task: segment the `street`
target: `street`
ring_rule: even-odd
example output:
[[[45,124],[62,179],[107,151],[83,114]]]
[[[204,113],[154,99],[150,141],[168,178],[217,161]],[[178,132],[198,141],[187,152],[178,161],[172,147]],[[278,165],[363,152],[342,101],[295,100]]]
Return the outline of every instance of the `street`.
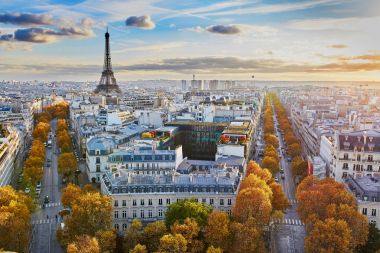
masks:
[[[46,154],[44,170],[44,175],[41,187],[41,193],[39,199],[39,205],[35,213],[32,214],[32,230],[31,253],[48,253],[52,252],[56,253],[63,252],[59,244],[56,239],[55,233],[61,221],[58,214],[62,207],[60,202],[61,196],[61,178],[58,173],[58,158],[57,151],[58,151],[56,138],[54,134],[56,130],[57,120],[55,119],[51,121],[52,143],[52,147],[46,147]],[[49,197],[49,203],[43,208],[45,195]]]

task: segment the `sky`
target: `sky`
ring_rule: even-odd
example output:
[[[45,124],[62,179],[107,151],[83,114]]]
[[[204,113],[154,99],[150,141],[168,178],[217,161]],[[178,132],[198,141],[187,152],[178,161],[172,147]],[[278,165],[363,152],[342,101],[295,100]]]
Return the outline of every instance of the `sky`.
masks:
[[[254,76],[256,80],[319,81],[380,81],[380,1],[376,0],[206,0],[0,0],[0,80],[52,80],[93,81],[100,79],[104,54],[104,35],[107,26],[110,33],[112,64],[117,80],[191,79],[193,74],[200,79],[236,79],[249,80]]]

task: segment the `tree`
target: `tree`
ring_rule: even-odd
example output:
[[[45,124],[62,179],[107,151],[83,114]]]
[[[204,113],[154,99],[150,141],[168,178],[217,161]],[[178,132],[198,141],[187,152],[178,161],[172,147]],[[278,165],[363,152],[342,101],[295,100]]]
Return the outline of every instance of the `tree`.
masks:
[[[272,208],[271,202],[269,198],[267,193],[262,189],[256,188],[249,188],[239,191],[237,196],[235,205],[233,209],[233,215],[236,220],[240,222],[244,222],[248,220],[248,218],[253,217],[257,221],[259,225],[263,225],[268,224]]]
[[[229,218],[227,214],[225,212],[214,210],[215,211],[211,212],[208,218],[207,224],[205,227],[205,233],[204,231],[205,241],[209,244],[218,247],[224,250],[228,249],[228,243],[230,234],[229,227]]]
[[[247,167],[246,176],[247,178],[250,174],[254,174],[265,181],[268,184],[274,181],[271,173],[268,169],[262,169],[260,166],[260,165],[253,161],[250,161]]]
[[[165,223],[162,221],[155,221],[157,222],[149,223],[144,229],[141,237],[143,244],[147,246],[146,247],[149,252],[154,252],[158,250],[160,238],[167,233],[167,229]]]
[[[271,145],[277,149],[279,145],[278,140],[276,136],[272,134],[266,134],[264,137],[265,144],[267,145]]]
[[[293,157],[300,156],[302,152],[302,149],[300,144],[298,143],[293,143],[288,146],[288,150],[289,154]]]
[[[268,186],[266,182],[257,176],[253,174],[251,174],[248,176],[241,182],[240,187],[240,191],[241,191],[248,188],[258,188],[264,190],[264,191],[268,196],[269,199],[272,199],[272,191],[270,187]]]
[[[29,157],[38,157],[44,160],[45,156],[45,147],[43,143],[40,140],[36,139],[34,140],[33,140],[30,153],[29,152]]]
[[[290,204],[285,194],[284,193],[282,188],[281,185],[275,182],[274,182],[270,184],[270,187],[273,195],[272,202],[272,206],[274,210],[278,210],[284,212],[290,205]]]
[[[26,167],[24,170],[24,178],[34,186],[43,178],[43,168],[41,167]]]
[[[111,230],[112,218],[111,214],[112,210],[111,202],[111,198],[107,196],[103,196],[98,193],[86,193],[78,197],[77,201],[72,202],[72,211],[70,215],[66,218],[66,224],[64,230],[69,239],[73,238],[76,236],[85,234],[90,236],[94,236],[97,231],[102,230]]]
[[[43,167],[44,162],[42,158],[41,157],[29,156],[27,160],[25,162],[25,166],[26,168],[31,167]]]
[[[83,187],[83,192],[97,192],[97,191],[92,184],[85,184]]]
[[[48,134],[50,130],[50,125],[49,123],[39,122],[36,126],[33,132],[33,138],[36,139],[40,140],[42,142],[46,142],[48,137]]]
[[[307,166],[308,166],[306,161],[301,158],[300,156],[295,156],[297,157],[294,157],[291,164],[291,168],[293,176],[301,176],[302,178],[306,176],[307,176]]]
[[[67,246],[67,252],[70,253],[100,253],[100,249],[98,241],[93,237],[91,237],[87,235],[80,235],[82,236],[77,236],[75,242],[71,243]]]
[[[11,186],[0,187],[0,248],[6,249],[10,251],[21,252],[25,252],[29,242],[30,220],[31,213],[34,209],[33,200],[27,195],[20,192],[15,191]]]
[[[68,207],[72,207],[72,206],[77,199],[81,196],[82,192],[79,186],[69,183],[64,189],[61,196],[61,201],[63,205],[63,206]]]
[[[308,253],[318,253],[323,252],[330,253],[353,252],[353,249],[350,249],[349,245],[352,240],[350,231],[346,222],[342,220],[328,219],[324,221],[318,221],[313,227],[311,231],[305,238],[305,251]]]
[[[137,244],[134,248],[129,251],[129,253],[148,253],[148,251],[145,245]]]
[[[366,244],[362,246],[359,247],[358,250],[359,253],[370,253],[375,252],[380,249],[380,230],[377,229],[375,224],[370,222],[369,227],[368,240]]]
[[[198,240],[197,238],[200,231],[200,228],[197,223],[193,218],[186,218],[182,224],[181,224],[177,221],[171,226],[171,230],[173,235],[180,234],[186,239],[187,243],[187,252],[195,253],[199,253],[204,251],[204,246],[202,242],[203,241]]]
[[[136,246],[140,242],[142,238],[142,234],[143,230],[142,228],[142,224],[139,220],[135,218],[132,222],[130,227],[125,231],[124,238],[124,244],[125,252],[128,252]]]
[[[249,217],[245,223],[233,222],[231,224],[231,237],[232,235],[231,246],[228,252],[239,253],[259,253],[266,252],[265,247],[260,228],[257,225],[253,217]]]
[[[58,169],[59,173],[63,175],[64,177],[68,178],[72,177],[77,168],[77,162],[75,157],[73,153],[64,153],[58,156]]]
[[[117,238],[116,231],[114,230],[98,230],[95,234],[95,238],[98,240],[101,250],[102,253],[111,253],[115,251],[116,247],[116,236]]]
[[[160,244],[159,248],[158,253],[185,253],[187,250],[187,242],[185,238],[180,234],[174,234],[176,235],[168,234],[163,236],[160,240]]]
[[[269,169],[269,170],[271,173],[273,175],[279,172],[279,167],[278,160],[272,157],[265,156],[263,159],[262,163],[262,167],[265,168]]]
[[[192,199],[190,200],[186,199],[169,205],[166,214],[165,221],[168,227],[172,225],[177,221],[182,222],[187,218],[194,218],[197,223],[198,224],[203,227],[207,222],[207,218],[212,209],[211,206],[206,205],[198,202]]]
[[[208,247],[208,248],[206,252],[207,253],[223,253],[223,250],[220,248],[216,248],[212,246]]]

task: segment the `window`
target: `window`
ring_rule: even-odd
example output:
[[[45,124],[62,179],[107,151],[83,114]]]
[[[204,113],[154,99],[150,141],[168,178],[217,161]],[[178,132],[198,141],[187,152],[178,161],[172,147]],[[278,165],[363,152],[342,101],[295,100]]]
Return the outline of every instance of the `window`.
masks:
[[[100,162],[100,157],[96,157],[96,163],[99,164]]]
[[[114,207],[118,207],[118,200],[114,200]]]
[[[136,218],[137,216],[137,211],[135,210],[133,210],[132,213],[133,218]]]
[[[161,217],[163,216],[163,211],[164,210],[160,209],[158,211],[158,216]]]
[[[367,215],[367,208],[363,208],[362,210],[362,214],[365,215]]]
[[[348,163],[343,163],[343,169],[346,169],[347,171],[348,167]]]
[[[100,165],[98,163],[96,166],[96,172],[100,172]]]
[[[228,199],[228,205],[232,205],[232,199]]]
[[[127,224],[124,223],[122,226],[123,231],[125,231],[127,228]]]
[[[148,210],[148,217],[151,218],[152,218],[153,215],[153,211],[152,210]]]
[[[376,216],[376,209],[372,209],[371,211],[371,215],[374,216]]]
[[[220,205],[223,206],[224,204],[224,199],[220,199]]]
[[[372,171],[373,169],[372,165],[367,165],[367,171]]]
[[[116,230],[119,230],[119,224],[115,224],[114,226]]]
[[[373,160],[373,155],[368,155],[368,161],[372,162]]]
[[[117,219],[118,219],[119,216],[119,212],[118,211],[114,211],[114,218]]]
[[[144,206],[144,199],[141,199],[140,201],[140,205],[143,206]]]
[[[357,161],[360,161],[361,159],[361,155],[359,155],[361,154],[357,155]]]
[[[348,153],[344,153],[343,159],[346,160],[348,159]]]
[[[136,199],[133,199],[133,206],[136,206],[137,204],[137,203]]]
[[[96,155],[100,155],[100,150],[96,150],[95,153]]]
[[[166,199],[166,204],[169,205],[170,205],[171,200],[170,199]]]
[[[227,212],[228,215],[232,215],[230,214],[232,213],[230,209],[228,209]]]
[[[140,217],[143,218],[145,217],[144,210],[140,210]]]
[[[159,199],[159,205],[162,205],[163,201],[162,203],[162,199]]]
[[[152,199],[149,199],[148,201],[148,205],[150,205],[151,207],[152,203]]]
[[[127,212],[126,211],[122,211],[122,218],[125,219],[127,218]]]
[[[127,204],[126,200],[122,200],[122,206],[126,206],[126,202]]]
[[[206,203],[206,199],[204,197],[202,200],[202,203]]]
[[[347,172],[343,172],[342,178],[347,178],[348,174]]]
[[[214,199],[210,198],[210,205],[213,205],[214,203]]]

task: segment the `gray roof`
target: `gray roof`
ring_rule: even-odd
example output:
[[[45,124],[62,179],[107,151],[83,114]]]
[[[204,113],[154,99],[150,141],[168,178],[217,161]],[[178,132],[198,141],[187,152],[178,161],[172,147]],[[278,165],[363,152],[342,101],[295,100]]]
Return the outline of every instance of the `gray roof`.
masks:
[[[87,149],[90,150],[96,150],[107,151],[112,149],[116,147],[116,143],[114,139],[106,137],[102,137],[101,136],[97,137],[94,137],[90,139],[87,143]]]

